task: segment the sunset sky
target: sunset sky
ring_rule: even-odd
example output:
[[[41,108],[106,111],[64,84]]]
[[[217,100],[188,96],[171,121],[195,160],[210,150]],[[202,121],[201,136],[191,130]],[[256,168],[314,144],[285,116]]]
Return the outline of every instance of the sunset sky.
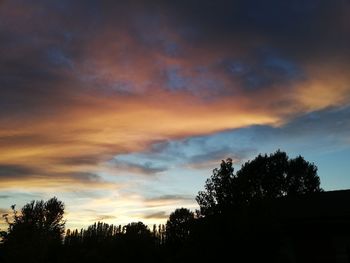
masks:
[[[350,0],[306,0],[287,1],[273,0],[194,1],[80,1],[60,0],[54,1],[0,0],[0,213],[6,213],[12,203],[20,207],[31,200],[44,199],[56,196],[66,204],[67,228],[84,227],[98,220],[109,223],[122,224],[140,220],[147,224],[164,223],[170,212],[180,207],[198,209],[194,198],[212,172],[224,158],[232,157],[236,171],[241,164],[261,153],[271,153],[278,149],[285,151],[292,157],[301,155],[318,166],[321,185],[325,190],[350,189]]]

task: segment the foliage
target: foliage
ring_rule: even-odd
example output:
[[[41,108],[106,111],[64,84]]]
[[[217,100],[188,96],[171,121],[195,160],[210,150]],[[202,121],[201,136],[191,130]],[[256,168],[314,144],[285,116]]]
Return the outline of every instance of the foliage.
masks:
[[[167,219],[166,227],[166,231],[167,235],[166,238],[168,243],[174,244],[178,244],[186,242],[186,241],[189,237],[191,233],[190,234],[193,222],[194,224],[194,213],[189,210],[190,209],[183,208],[179,208],[170,214],[168,221]]]
[[[212,214],[222,213],[234,198],[233,197],[233,192],[231,188],[234,183],[234,177],[232,163],[232,159],[228,159],[225,161],[223,160],[219,169],[214,169],[211,178],[207,179],[205,185],[205,191],[200,191],[196,199],[200,206],[201,210],[201,214],[205,215]]]
[[[10,219],[8,214],[4,217],[8,225],[8,231],[3,237],[3,241],[7,252],[6,259],[11,260],[29,258],[27,261],[34,262],[42,262],[49,261],[48,255],[55,257],[56,250],[54,251],[55,247],[62,242],[65,225],[65,221],[63,220],[64,210],[64,204],[55,197],[45,202],[43,200],[39,201],[33,201],[27,204],[22,208],[19,214],[15,208],[15,205],[12,206],[12,219]]]
[[[125,229],[125,235],[129,237],[150,237],[151,235],[151,233],[149,229],[146,225],[141,222],[134,222],[130,223],[124,227]]]
[[[199,192],[196,198],[201,210],[201,215],[207,215],[220,214],[238,207],[250,204],[254,201],[265,199],[272,199],[284,196],[298,195],[321,191],[319,178],[317,174],[317,167],[313,164],[305,161],[303,157],[299,156],[293,159],[289,159],[286,153],[278,150],[274,153],[269,155],[258,155],[254,160],[246,162],[236,174],[233,173],[232,160],[228,158],[226,161],[222,161],[220,169],[214,169],[213,174],[206,182],[204,191]]]

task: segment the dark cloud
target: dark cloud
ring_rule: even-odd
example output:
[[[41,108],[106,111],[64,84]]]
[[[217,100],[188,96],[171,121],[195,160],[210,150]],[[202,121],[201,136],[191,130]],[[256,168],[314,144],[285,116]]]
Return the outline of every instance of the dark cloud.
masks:
[[[81,92],[78,75],[82,75],[77,65],[86,64],[87,41],[100,37],[107,39],[111,28],[117,33],[111,38],[117,40],[120,32],[127,32],[133,42],[138,44],[140,50],[156,50],[170,56],[177,56],[182,53],[187,56],[186,51],[192,45],[208,51],[223,45],[232,46],[232,51],[226,47],[223,59],[231,56],[233,60],[227,63],[231,74],[241,78],[247,87],[266,86],[272,83],[295,78],[300,69],[289,58],[308,60],[313,57],[341,55],[336,57],[346,62],[349,57],[348,49],[350,38],[346,15],[350,8],[348,1],[319,1],[314,0],[306,1],[299,0],[291,2],[274,0],[262,1],[257,0],[247,1],[242,0],[230,1],[205,1],[191,0],[184,3],[177,1],[151,1],[146,4],[139,1],[124,2],[74,1],[62,1],[62,5],[40,1],[35,4],[22,3],[21,7],[7,1],[2,5],[2,21],[4,26],[0,27],[1,72],[2,96],[1,104],[2,109],[11,112],[25,108],[31,111],[45,109],[53,110],[54,106],[63,107],[72,97],[67,95]],[[189,77],[181,74],[179,69],[169,67],[167,75],[169,87],[175,89],[183,88],[193,82]],[[271,55],[261,59],[257,50],[264,46],[281,53],[281,56]],[[247,59],[235,58],[237,45]],[[64,88],[69,81],[77,84],[74,90]],[[133,60],[133,54],[125,49],[126,57]],[[128,80],[119,79],[121,83],[133,86]],[[18,11],[13,11],[16,6]]]
[[[55,161],[60,164],[76,166],[74,165],[94,165],[100,162],[102,157],[103,156],[95,154],[91,155],[85,155],[75,156],[69,157],[55,158]]]
[[[205,153],[192,156],[186,160],[186,166],[192,168],[199,169],[208,168],[212,168],[218,166],[222,160],[226,160],[228,158],[232,158],[234,163],[240,163],[252,154],[255,151],[252,149],[237,149],[237,147],[224,147],[215,151],[209,151]]]
[[[152,175],[166,171],[169,168],[165,166],[160,166],[156,164],[149,161],[147,161],[143,163],[134,162],[122,160],[115,159],[110,162],[117,170],[123,171],[127,171],[132,173],[136,173],[148,175]]]
[[[304,148],[312,148],[316,149],[322,147],[331,149],[342,146],[347,147],[350,143],[350,137],[348,132],[350,128],[350,107],[345,107],[341,108],[329,108],[322,110],[308,113],[291,120],[281,127],[259,126],[255,126],[243,129],[251,134],[253,142],[258,143],[274,142],[280,145],[284,142],[294,143],[296,147],[303,145]]]
[[[234,39],[238,42],[244,42],[248,45],[254,45],[258,37],[266,44],[276,45],[286,51],[301,52],[304,56],[308,52],[320,54],[326,51],[333,53],[340,52],[337,48],[342,47],[342,52],[346,48],[345,41],[349,41],[348,30],[343,19],[347,16],[350,6],[349,2],[340,0],[330,2],[326,0],[316,0],[306,1],[298,0],[293,2],[273,0],[264,1],[254,0],[247,1],[243,0],[229,1],[195,1],[177,2],[170,3],[171,10],[167,11],[181,16],[183,23],[194,24],[203,41],[231,41]],[[343,40],[338,43],[337,38]]]
[[[45,145],[59,145],[72,143],[76,141],[75,139],[66,137],[64,138],[57,136],[51,136],[42,134],[32,133],[27,133],[25,132],[21,134],[12,134],[4,135],[0,136],[0,147],[3,148],[14,146],[15,147],[35,147]]]
[[[259,145],[259,143],[263,145],[269,143],[274,144],[278,147],[283,144],[296,147],[301,147],[305,149],[312,149],[316,150],[322,148],[333,149],[337,147],[347,147],[350,143],[350,137],[348,132],[350,128],[350,107],[336,108],[333,107],[322,110],[311,112],[300,116],[290,120],[285,124],[279,127],[274,127],[263,125],[249,127],[240,130],[240,133],[250,137],[251,143]],[[231,134],[235,134],[234,130]]]
[[[75,59],[79,58],[79,53],[76,47],[77,43],[67,36],[71,29],[66,21],[72,21],[66,18],[70,13],[65,13],[55,6],[51,6],[44,2],[36,3],[16,2],[5,1],[0,5],[1,22],[0,31],[2,36],[0,40],[0,71],[3,73],[0,77],[0,83],[3,88],[0,102],[1,114],[7,114],[11,113],[13,117],[17,115],[24,115],[33,117],[36,114],[47,115],[51,115],[67,104],[68,100],[72,100],[72,96],[66,96],[69,89],[63,88],[72,82],[73,74],[76,73],[72,68]],[[78,26],[79,22],[78,19],[73,22]]]
[[[146,4],[141,1],[116,2],[106,1],[61,1],[57,3],[42,1],[34,3],[4,1],[0,8],[1,25],[0,30],[0,83],[2,90],[0,101],[0,115],[4,118],[9,118],[8,122],[17,117],[22,121],[22,125],[29,125],[32,118],[49,118],[80,103],[79,97],[83,94],[93,96],[132,96],[138,89],[143,90],[157,86],[174,91],[185,91],[203,99],[212,99],[243,92],[253,93],[260,89],[269,90],[292,88],[309,76],[304,70],[305,64],[317,64],[328,59],[335,60],[338,67],[350,68],[350,31],[348,23],[349,2],[341,0],[331,1],[322,0],[298,1],[258,0],[212,1],[189,0],[183,3],[179,1],[150,1]],[[132,76],[146,74],[139,71],[140,67],[147,71],[148,84],[144,81],[136,83]],[[179,58],[173,63],[166,63],[157,57]],[[116,72],[122,72],[115,78],[110,77]],[[212,58],[204,59],[208,53]],[[147,61],[154,61],[151,67]],[[272,105],[263,103],[266,108]],[[111,69],[117,65],[116,71]]]
[[[159,211],[161,212],[157,212],[145,215],[144,218],[147,219],[166,219],[168,216],[167,212],[163,211]]]
[[[147,157],[157,162],[166,163],[166,162],[178,165],[177,166],[198,169],[209,168],[213,168],[220,164],[220,161],[231,157],[235,163],[239,163],[257,151],[254,145],[252,145],[248,142],[240,141],[240,136],[234,137],[228,134],[231,132],[223,132],[206,136],[194,136],[186,139],[160,142],[153,144],[149,151],[141,154],[130,155],[140,159]],[[232,131],[233,135],[236,130]]]
[[[85,182],[99,182],[103,181],[101,176],[98,175],[93,173],[85,172],[74,172],[76,173],[69,172],[71,173],[62,173],[57,176],[61,177],[65,177],[72,178],[75,180]]]
[[[308,134],[331,135],[337,137],[341,140],[349,136],[348,132],[350,129],[350,106],[341,108],[333,107],[308,113],[297,118],[286,124],[283,128],[285,131],[290,133],[290,135],[298,136],[300,134],[310,133]]]
[[[3,178],[19,178],[26,177],[34,175],[38,173],[40,173],[40,171],[34,168],[21,165],[0,164],[0,179]]]
[[[94,183],[98,182],[103,183],[103,179],[98,175],[93,173],[87,172],[66,172],[68,173],[60,172],[55,172],[35,167],[35,166],[13,165],[0,164],[0,181],[9,182],[13,181],[20,180],[24,181],[33,179],[53,181],[52,182],[56,181],[57,182],[61,181],[70,180],[74,182],[89,183]]]
[[[146,201],[150,202],[157,201],[165,201],[182,200],[193,200],[194,198],[193,196],[189,195],[163,195],[159,196],[146,199]]]
[[[244,89],[244,92],[255,92],[261,89],[272,89],[278,87],[285,89],[291,88],[305,79],[305,74],[297,64],[291,60],[280,56],[275,50],[259,50],[249,55],[250,57],[230,59],[226,58],[219,66],[219,70],[224,71],[236,86]]]
[[[235,163],[242,163],[269,145],[273,146],[272,150],[289,148],[308,149],[333,149],[339,147],[348,147],[350,144],[350,107],[338,108],[334,107],[322,110],[310,112],[291,119],[283,125],[277,127],[273,127],[268,125],[255,125],[244,128],[229,130],[206,136],[195,136],[182,140],[168,141],[156,143],[147,154],[155,160],[161,161],[165,159],[186,167],[200,169],[217,167],[222,159],[232,158]]]
[[[103,215],[99,215],[93,220],[96,221],[102,221],[106,220],[117,219],[117,217],[112,215],[102,214]]]

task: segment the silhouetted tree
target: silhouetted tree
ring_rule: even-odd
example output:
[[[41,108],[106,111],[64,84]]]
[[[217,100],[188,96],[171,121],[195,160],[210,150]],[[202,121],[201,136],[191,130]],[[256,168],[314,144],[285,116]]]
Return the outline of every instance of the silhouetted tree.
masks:
[[[151,235],[151,233],[149,229],[146,225],[141,222],[132,222],[125,226],[124,225],[125,230],[125,234],[126,236],[135,237],[150,237]]]
[[[62,243],[65,224],[63,219],[64,211],[64,204],[55,197],[45,202],[43,200],[39,201],[33,201],[27,204],[21,209],[21,213],[18,214],[14,204],[12,207],[12,219],[7,215],[5,219],[8,224],[8,231],[3,237],[5,256],[8,261],[16,262],[22,259],[28,262],[50,262],[57,257],[57,251]]]
[[[142,261],[146,259],[153,261],[152,257],[154,256],[155,243],[154,238],[150,230],[144,223],[140,222],[132,222],[125,226],[124,227],[124,233],[122,237],[120,245],[120,249],[123,251],[121,255],[123,255],[124,260],[132,262],[137,262]]]
[[[293,159],[289,159],[286,153],[278,150],[274,153],[269,155],[258,155],[254,160],[246,162],[236,174],[233,173],[232,160],[228,158],[226,161],[222,161],[220,169],[214,169],[213,174],[206,182],[204,191],[199,192],[196,198],[203,215],[220,214],[224,211],[249,204],[253,201],[265,199],[272,199],[284,196],[297,195],[321,191],[320,184],[320,180],[317,174],[317,167],[313,164],[305,161],[303,157],[299,156]]]
[[[321,191],[320,184],[320,180],[317,174],[317,167],[312,163],[305,161],[303,157],[299,156],[290,160],[285,152],[278,151],[273,154],[267,155],[259,155],[253,160],[244,164],[241,169],[237,172],[236,189],[242,189],[238,193],[239,202],[244,203],[248,203],[252,201],[267,198],[271,199],[279,197],[304,194]]]
[[[286,177],[286,183],[285,188],[286,194],[290,195],[303,194],[323,191],[320,187],[320,179],[317,174],[317,167],[313,164],[308,163],[310,162],[305,161],[302,156],[299,156],[294,159],[289,160],[288,167],[288,173]]]
[[[232,159],[228,158],[225,162],[223,159],[219,169],[215,168],[211,177],[206,180],[205,187],[205,191],[200,191],[197,196],[196,200],[200,206],[201,211],[200,211],[202,215],[218,214],[223,212],[227,206],[231,205],[234,199],[232,186],[234,185],[234,170],[232,166]]]
[[[179,208],[170,214],[168,221],[167,219],[166,228],[166,239],[167,243],[172,245],[186,242],[190,235],[191,228],[194,220],[194,213],[189,210],[190,209],[183,208]]]

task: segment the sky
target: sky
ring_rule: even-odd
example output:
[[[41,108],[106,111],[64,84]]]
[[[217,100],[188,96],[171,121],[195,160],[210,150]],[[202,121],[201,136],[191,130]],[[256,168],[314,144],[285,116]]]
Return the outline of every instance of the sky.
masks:
[[[56,1],[0,0],[0,213],[6,213],[13,203],[19,208],[31,200],[47,199],[56,196],[66,204],[67,228],[85,227],[99,220],[115,224],[142,221],[147,224],[164,223],[171,212],[180,207],[198,209],[195,197],[222,159],[232,158],[236,172],[243,163],[262,153],[271,153],[279,149],[286,151],[291,158],[300,155],[317,166],[323,190],[350,189],[349,160],[350,156],[350,0],[308,0],[282,1],[278,0],[186,1],[78,1],[62,0]]]

